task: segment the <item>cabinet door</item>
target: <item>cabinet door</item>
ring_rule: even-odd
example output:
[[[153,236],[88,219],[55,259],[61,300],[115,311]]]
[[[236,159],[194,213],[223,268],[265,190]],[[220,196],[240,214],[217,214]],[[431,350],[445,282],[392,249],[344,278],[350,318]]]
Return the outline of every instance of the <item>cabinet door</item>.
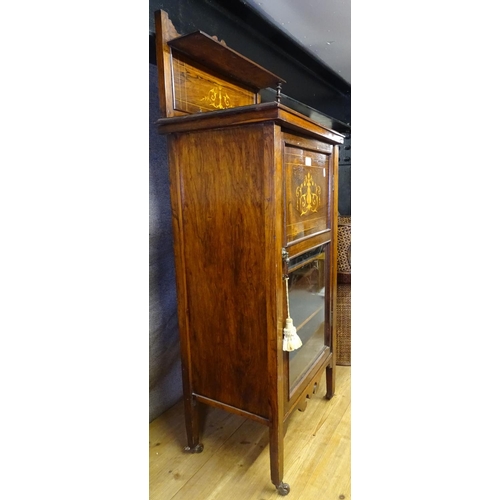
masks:
[[[288,283],[290,314],[303,345],[298,349],[285,355],[285,367],[288,371],[288,399],[291,404],[316,374],[321,364],[325,362],[332,351],[331,309],[332,229],[334,150],[332,145],[293,134],[289,133],[283,135],[284,206],[284,246],[290,257],[285,270],[289,278]]]
[[[331,196],[330,189],[331,169],[332,165],[331,158],[331,146],[309,140],[296,141],[298,145],[292,144],[290,139],[284,146],[284,161],[286,204],[286,210],[285,214],[286,224],[285,231],[287,244],[309,237],[331,228],[330,203]],[[326,151],[319,150],[320,146],[323,150],[326,146]]]

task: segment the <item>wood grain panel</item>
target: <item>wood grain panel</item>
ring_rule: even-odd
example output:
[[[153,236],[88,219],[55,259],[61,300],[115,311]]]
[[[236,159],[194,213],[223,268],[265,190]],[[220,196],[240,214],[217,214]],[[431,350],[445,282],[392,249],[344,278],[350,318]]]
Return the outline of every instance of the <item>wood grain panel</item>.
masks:
[[[186,275],[185,289],[189,319],[187,335],[190,345],[197,348],[190,350],[193,392],[266,418],[269,412],[269,380],[261,375],[268,370],[267,331],[266,310],[276,305],[266,303],[266,287],[270,277],[267,270],[268,252],[266,245],[264,199],[263,125],[182,134],[174,140],[172,154],[179,177],[182,194],[182,222],[185,245],[183,250]]]

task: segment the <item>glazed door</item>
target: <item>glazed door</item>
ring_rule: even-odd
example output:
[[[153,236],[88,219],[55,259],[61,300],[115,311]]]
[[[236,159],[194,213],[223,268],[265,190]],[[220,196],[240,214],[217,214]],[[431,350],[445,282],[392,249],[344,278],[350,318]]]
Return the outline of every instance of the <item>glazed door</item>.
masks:
[[[286,133],[283,145],[285,205],[284,209],[285,237],[284,246],[286,254],[284,273],[288,278],[288,289],[290,316],[302,341],[302,347],[285,354],[285,367],[288,371],[288,399],[293,402],[294,397],[315,375],[319,366],[332,352],[331,306],[332,220],[331,216],[333,181],[333,150],[332,145]]]
[[[288,353],[289,394],[290,398],[302,381],[307,380],[309,372],[313,370],[318,361],[329,353],[331,348],[329,293],[330,278],[329,280],[330,243],[325,243],[288,260],[288,282],[289,310],[298,334],[302,342],[302,346],[298,349]]]

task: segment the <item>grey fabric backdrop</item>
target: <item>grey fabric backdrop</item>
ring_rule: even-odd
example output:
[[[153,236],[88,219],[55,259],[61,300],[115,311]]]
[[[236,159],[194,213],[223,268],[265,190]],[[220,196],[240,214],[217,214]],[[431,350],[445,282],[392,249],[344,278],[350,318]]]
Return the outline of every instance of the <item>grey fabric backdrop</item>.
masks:
[[[166,138],[158,134],[155,122],[160,117],[158,96],[157,67],[150,63],[149,68],[150,91],[149,112],[149,138],[150,150],[149,154],[150,170],[150,231],[150,275],[149,279],[150,299],[150,320],[149,327],[150,333],[149,392],[150,396],[149,417],[151,421],[179,400],[182,396],[182,389],[177,309],[170,201],[169,190]]]

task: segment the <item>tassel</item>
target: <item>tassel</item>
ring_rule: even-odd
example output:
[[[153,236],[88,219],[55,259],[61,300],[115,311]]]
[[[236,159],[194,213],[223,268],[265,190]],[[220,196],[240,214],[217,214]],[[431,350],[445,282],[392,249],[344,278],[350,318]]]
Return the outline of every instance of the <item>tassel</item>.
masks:
[[[283,350],[288,352],[296,350],[302,346],[302,342],[300,338],[297,333],[296,328],[293,324],[293,320],[290,316],[289,305],[288,280],[288,276],[285,277],[286,283],[287,312],[288,316],[286,319],[286,325],[284,329]]]
[[[302,342],[299,336],[297,335],[295,325],[294,327],[292,318],[288,317],[286,320],[286,327],[284,328],[283,349],[285,351],[294,351],[302,346]]]

